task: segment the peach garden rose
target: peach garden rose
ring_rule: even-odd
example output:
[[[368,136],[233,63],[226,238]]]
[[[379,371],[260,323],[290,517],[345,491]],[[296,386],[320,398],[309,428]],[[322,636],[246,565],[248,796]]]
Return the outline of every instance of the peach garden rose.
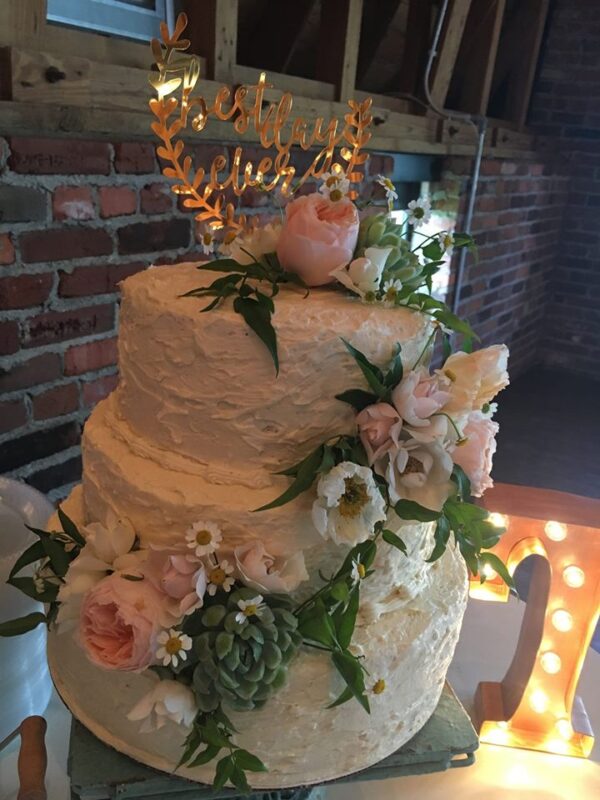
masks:
[[[336,278],[330,274],[335,268],[344,266],[352,260],[358,237],[359,223],[358,211],[354,203],[346,198],[334,201],[315,193],[300,197],[288,204],[286,208],[286,220],[282,228],[277,245],[277,256],[282,267],[286,270],[298,274],[308,286],[319,286],[334,282]]]
[[[98,666],[111,670],[140,671],[153,664],[156,645],[156,637],[162,628],[160,621],[163,609],[164,597],[148,579],[131,580],[116,572],[103,579],[86,594],[81,607],[79,633],[81,643],[89,659]]]

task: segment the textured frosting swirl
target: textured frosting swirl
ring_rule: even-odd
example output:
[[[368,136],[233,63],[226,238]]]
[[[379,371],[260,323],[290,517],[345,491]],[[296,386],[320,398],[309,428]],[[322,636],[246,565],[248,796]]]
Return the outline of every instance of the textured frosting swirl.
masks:
[[[168,455],[179,454],[209,467],[214,483],[236,468],[240,482],[255,486],[266,485],[265,474],[297,461],[303,454],[330,436],[353,429],[353,410],[336,400],[334,395],[361,382],[361,376],[341,340],[343,336],[375,362],[383,364],[390,359],[395,342],[401,342],[405,364],[416,360],[430,331],[426,317],[403,308],[389,309],[365,304],[334,290],[314,289],[307,298],[299,291],[284,288],[277,297],[273,322],[278,336],[281,370],[278,378],[266,348],[227,302],[217,310],[202,314],[206,299],[180,297],[188,290],[211,281],[216,275],[198,270],[193,263],[169,267],[154,267],[124,281],[119,341],[120,383],[116,393],[116,415],[124,419],[133,432]]]

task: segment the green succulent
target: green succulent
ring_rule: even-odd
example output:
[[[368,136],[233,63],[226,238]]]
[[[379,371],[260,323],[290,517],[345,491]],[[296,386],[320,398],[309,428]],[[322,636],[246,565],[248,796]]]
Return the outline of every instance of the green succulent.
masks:
[[[383,280],[398,279],[405,285],[414,285],[415,287],[421,283],[421,276],[422,266],[417,255],[411,251],[410,244],[402,235],[403,226],[395,222],[387,212],[383,212],[369,216],[362,220],[360,224],[356,253],[357,257],[364,256],[365,249],[369,247],[391,247],[392,249],[388,257],[383,275]]]
[[[258,595],[255,590],[244,587],[233,591],[224,602],[212,605],[195,613],[193,640],[194,655],[197,660],[192,677],[192,685],[199,709],[205,712],[214,711],[223,701],[238,710],[250,710],[262,706],[271,694],[285,683],[288,664],[300,645],[302,638],[297,629],[297,618],[290,612],[290,603],[286,598],[278,596],[266,597],[260,607],[259,614],[252,614],[241,624],[236,618],[240,612],[239,601],[250,601]]]

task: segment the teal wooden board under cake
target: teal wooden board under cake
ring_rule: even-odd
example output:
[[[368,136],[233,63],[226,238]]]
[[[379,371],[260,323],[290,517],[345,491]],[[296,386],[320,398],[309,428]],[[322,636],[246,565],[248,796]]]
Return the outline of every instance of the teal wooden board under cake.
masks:
[[[119,753],[101,742],[74,719],[71,734],[69,765],[73,798],[80,800],[180,800],[213,800],[240,797],[236,790],[215,791],[207,785],[193,783],[176,776],[170,776],[145,766]],[[446,685],[436,710],[431,718],[415,736],[395,753],[370,768],[340,779],[336,783],[384,779],[409,775],[430,773],[472,764],[478,744],[478,739],[467,714],[450,687]],[[300,788],[276,791],[261,791],[245,796],[245,800],[316,800],[319,789]]]

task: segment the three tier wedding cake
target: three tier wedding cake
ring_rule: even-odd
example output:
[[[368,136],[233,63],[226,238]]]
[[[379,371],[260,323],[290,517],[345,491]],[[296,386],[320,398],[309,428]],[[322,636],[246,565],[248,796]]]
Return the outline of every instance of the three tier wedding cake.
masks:
[[[147,764],[219,786],[285,787],[324,781],[367,767],[395,751],[420,729],[435,710],[459,633],[467,595],[467,568],[479,575],[486,566],[506,577],[504,566],[490,551],[501,533],[471,499],[490,486],[491,458],[495,448],[494,395],[508,383],[505,346],[471,351],[473,331],[430,293],[432,278],[452,247],[472,246],[470,237],[458,234],[418,235],[431,210],[425,198],[411,204],[402,222],[393,215],[394,185],[380,177],[387,209],[362,209],[353,189],[369,106],[350,105],[354,112],[344,135],[355,149],[341,151],[346,170],[328,154],[319,172],[320,190],[288,200],[283,220],[251,228],[218,202],[211,207],[183,169],[178,190],[203,208],[205,250],[214,248],[213,231],[225,223],[231,229],[216,260],[147,269],[122,284],[118,388],[91,413],[83,437],[83,480],[59,510],[49,532],[35,531],[39,539],[15,566],[10,581],[47,604],[47,612],[0,626],[5,635],[49,623],[49,660],[56,687],[74,715],[102,740]],[[171,143],[167,117],[175,107],[164,88],[154,109],[164,143],[162,156],[177,164],[182,148]],[[266,182],[270,167],[263,165],[254,178],[247,167],[243,186]],[[176,31],[161,51],[166,64],[182,30]],[[437,338],[445,351],[438,369],[431,368]]]

